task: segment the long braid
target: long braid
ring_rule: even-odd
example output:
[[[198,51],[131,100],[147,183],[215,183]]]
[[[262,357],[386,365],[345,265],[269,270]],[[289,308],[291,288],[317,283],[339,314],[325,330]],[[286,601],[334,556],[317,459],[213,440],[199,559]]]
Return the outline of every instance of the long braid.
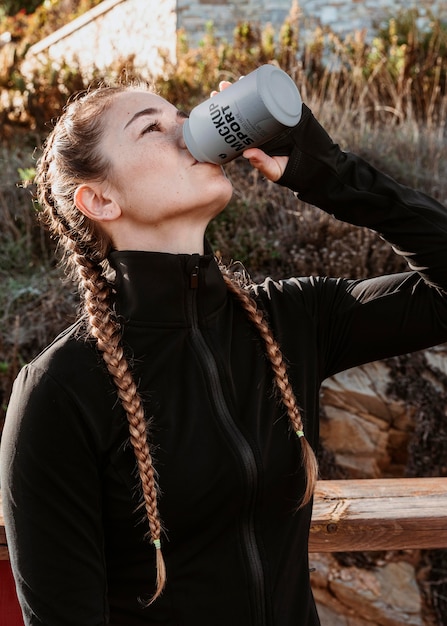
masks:
[[[116,387],[118,396],[126,413],[131,441],[137,462],[142,489],[144,506],[149,524],[149,533],[156,550],[156,566],[157,572],[156,591],[152,598],[151,603],[161,594],[166,583],[166,569],[161,547],[161,538],[162,526],[158,509],[158,493],[155,470],[148,440],[144,408],[121,343],[121,327],[114,317],[110,305],[110,285],[103,275],[101,265],[92,263],[87,257],[77,254],[76,260],[85,290],[85,306],[88,316],[92,335],[96,340],[110,374]]]
[[[308,503],[312,497],[318,476],[318,464],[313,450],[304,435],[303,423],[294,392],[289,379],[286,365],[280,348],[262,312],[257,306],[256,302],[249,294],[247,290],[240,285],[224,271],[223,276],[229,290],[240,302],[252,322],[258,330],[265,344],[267,354],[273,370],[276,385],[280,393],[283,403],[286,408],[292,429],[299,438],[301,445],[303,464],[306,474],[306,489],[300,507]]]
[[[89,331],[96,341],[127,417],[130,437],[137,463],[141,485],[142,499],[148,521],[150,537],[156,551],[156,590],[149,603],[153,602],[162,592],[166,583],[166,569],[161,547],[162,526],[158,509],[158,493],[155,468],[152,460],[143,405],[122,346],[122,329],[113,312],[111,304],[112,287],[105,276],[103,265],[107,265],[106,257],[110,249],[110,243],[103,233],[74,206],[73,196],[78,180],[98,177],[107,166],[95,153],[97,138],[101,131],[100,126],[92,127],[93,120],[102,116],[93,114],[84,106],[87,131],[83,132],[79,127],[79,136],[74,132],[70,117],[66,114],[59,120],[57,128],[49,136],[38,164],[36,180],[41,211],[40,217],[65,252],[65,263],[67,271],[78,278],[80,291],[84,296],[84,306],[89,324]],[[76,167],[86,169],[82,174],[70,168],[72,155],[76,153],[76,147],[80,148]],[[112,95],[113,89],[107,93],[98,91],[99,103],[103,107],[107,106],[107,98]],[[75,110],[80,108],[76,102],[70,108]]]

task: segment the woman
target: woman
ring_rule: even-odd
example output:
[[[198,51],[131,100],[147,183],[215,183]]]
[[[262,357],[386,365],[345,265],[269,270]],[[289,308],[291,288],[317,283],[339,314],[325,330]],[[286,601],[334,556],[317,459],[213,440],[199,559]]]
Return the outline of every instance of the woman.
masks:
[[[141,88],[123,87],[94,90],[69,105],[52,132],[38,166],[39,198],[48,227],[64,248],[68,265],[78,272],[86,313],[20,373],[12,394],[2,444],[2,491],[11,559],[26,624],[52,626],[134,625],[199,626],[316,626],[319,622],[310,588],[307,547],[312,491],[315,484],[319,386],[326,377],[355,365],[447,341],[447,212],[439,203],[386,177],[356,156],[340,151],[304,105],[302,120],[288,136],[270,144],[266,152],[250,148],[243,154],[264,176],[299,193],[301,198],[353,224],[373,228],[408,259],[412,272],[366,280],[299,278],[245,286],[218,266],[204,239],[205,227],[228,203],[233,189],[219,166],[196,162],[186,149],[181,132],[185,116],[162,98]]]

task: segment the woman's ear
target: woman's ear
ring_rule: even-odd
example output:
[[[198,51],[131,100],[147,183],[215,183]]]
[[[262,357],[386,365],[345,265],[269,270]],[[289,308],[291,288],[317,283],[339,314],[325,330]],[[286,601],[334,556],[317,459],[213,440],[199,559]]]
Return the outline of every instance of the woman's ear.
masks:
[[[74,196],[74,202],[77,208],[87,217],[94,221],[101,222],[112,221],[121,216],[121,208],[112,195],[108,196],[104,195],[99,185],[83,184],[76,189]]]

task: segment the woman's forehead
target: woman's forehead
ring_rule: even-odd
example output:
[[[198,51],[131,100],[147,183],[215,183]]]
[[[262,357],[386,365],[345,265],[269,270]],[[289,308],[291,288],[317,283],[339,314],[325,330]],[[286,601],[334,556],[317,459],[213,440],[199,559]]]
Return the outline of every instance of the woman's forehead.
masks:
[[[125,118],[129,116],[130,117],[140,110],[145,109],[155,109],[168,110],[175,107],[162,97],[148,91],[140,90],[123,91],[115,96],[112,103],[111,109],[115,115],[119,115]]]

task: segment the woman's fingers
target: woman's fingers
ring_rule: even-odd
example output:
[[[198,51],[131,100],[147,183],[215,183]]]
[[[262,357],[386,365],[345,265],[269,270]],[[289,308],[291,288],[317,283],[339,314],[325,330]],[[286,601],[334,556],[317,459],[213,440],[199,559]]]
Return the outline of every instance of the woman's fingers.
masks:
[[[228,81],[221,81],[219,84],[219,91],[215,90],[212,91],[210,95],[212,97],[216,95],[221,91],[230,86],[232,83]]]
[[[258,148],[249,148],[243,152],[243,156],[249,160],[250,164],[260,172],[264,176],[273,182],[279,180],[284,172],[289,158],[286,156],[271,157]],[[211,96],[214,96],[228,87],[233,83],[223,80],[218,85],[220,91],[214,90],[211,92]]]
[[[264,176],[273,182],[275,182],[280,179],[284,172],[289,158],[286,156],[271,157],[258,148],[249,148],[243,152],[243,156],[249,161],[251,165],[255,168]]]

